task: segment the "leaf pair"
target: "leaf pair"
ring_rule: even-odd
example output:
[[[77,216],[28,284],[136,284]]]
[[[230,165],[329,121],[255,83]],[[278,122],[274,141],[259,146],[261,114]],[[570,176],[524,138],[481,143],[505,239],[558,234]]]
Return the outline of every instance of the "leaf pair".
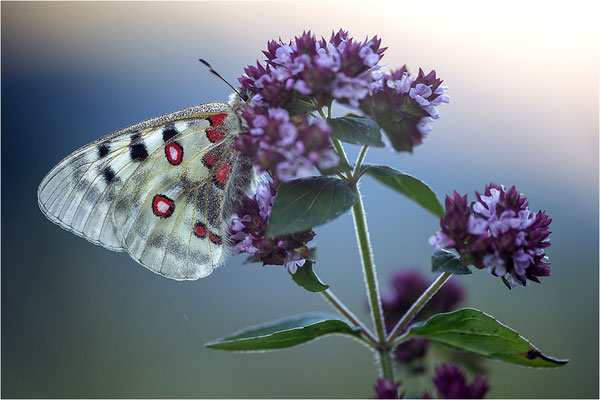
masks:
[[[569,360],[561,360],[548,357],[516,332],[487,314],[475,309],[466,308],[453,312],[435,315],[425,322],[414,324],[401,339],[406,340],[417,338],[425,338],[462,350],[471,352],[481,356],[530,367],[556,367],[566,364]],[[247,329],[206,344],[209,348],[232,351],[262,351],[280,349],[296,346],[328,335],[339,334],[357,337],[360,335],[360,328],[352,326],[342,319],[324,314],[305,314],[291,317]]]

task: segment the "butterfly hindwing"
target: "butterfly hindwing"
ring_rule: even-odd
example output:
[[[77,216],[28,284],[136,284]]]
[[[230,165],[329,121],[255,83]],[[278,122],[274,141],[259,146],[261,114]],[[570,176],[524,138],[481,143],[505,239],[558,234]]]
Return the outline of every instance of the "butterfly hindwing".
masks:
[[[227,252],[228,237],[227,226],[237,205],[253,183],[253,173],[251,163],[232,148],[232,144],[240,129],[240,120],[231,106],[225,103],[208,103],[155,118],[116,132],[78,150],[59,163],[43,180],[38,191],[38,199],[41,209],[52,221],[92,242],[114,250],[126,250],[135,260],[153,271],[173,279],[197,279],[207,275],[222,262]]]

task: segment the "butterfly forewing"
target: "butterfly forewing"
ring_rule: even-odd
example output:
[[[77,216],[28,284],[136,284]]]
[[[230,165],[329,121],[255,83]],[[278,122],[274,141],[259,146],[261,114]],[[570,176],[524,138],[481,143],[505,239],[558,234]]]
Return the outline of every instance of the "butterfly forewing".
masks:
[[[232,107],[225,103],[208,103],[155,118],[116,132],[76,151],[56,166],[41,183],[38,192],[38,201],[43,212],[54,222],[94,243],[102,245],[112,250],[126,250],[137,261],[153,271],[173,279],[197,279],[207,275],[222,262],[227,252],[228,237],[227,225],[238,204],[254,183],[251,163],[232,148],[233,141],[240,131],[240,119]]]

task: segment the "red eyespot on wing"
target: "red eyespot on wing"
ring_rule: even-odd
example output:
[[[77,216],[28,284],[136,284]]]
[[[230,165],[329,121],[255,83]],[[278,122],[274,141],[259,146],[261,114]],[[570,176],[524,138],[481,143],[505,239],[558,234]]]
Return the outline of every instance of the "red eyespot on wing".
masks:
[[[153,197],[152,205],[152,209],[154,214],[159,217],[164,218],[168,218],[173,213],[174,209],[174,201],[166,196],[162,195],[157,195]]]
[[[211,126],[219,126],[223,125],[224,121],[227,116],[227,114],[225,113],[219,113],[221,114],[216,114],[209,117],[208,118],[209,122]]]
[[[205,154],[202,159],[203,163],[206,167],[211,168],[216,164],[219,159],[221,155],[220,151],[216,149],[213,149]]]
[[[205,238],[207,233],[206,226],[202,223],[199,220],[194,226],[193,231],[195,236],[199,237],[200,238]]]
[[[230,166],[230,162],[224,162],[218,169],[215,173],[214,177],[217,182],[223,185],[225,184],[228,178],[228,175]]]
[[[219,130],[215,129],[208,128],[206,131],[207,138],[213,143],[216,143],[224,139],[225,135],[225,133]]]
[[[212,233],[209,233],[209,239],[215,244],[220,245],[222,242],[221,238],[219,236]]]
[[[177,165],[182,162],[183,152],[183,147],[178,144],[176,141],[165,146],[165,151],[168,162],[173,165]]]

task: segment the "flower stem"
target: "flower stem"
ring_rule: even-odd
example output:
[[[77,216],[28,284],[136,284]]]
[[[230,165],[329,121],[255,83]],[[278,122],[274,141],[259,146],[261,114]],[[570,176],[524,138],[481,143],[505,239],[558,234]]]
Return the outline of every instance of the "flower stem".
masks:
[[[345,304],[336,297],[331,290],[327,289],[327,290],[321,292],[321,293],[333,307],[351,322],[355,325],[361,328],[361,332],[371,345],[374,346],[378,344],[377,338],[373,334],[345,305]]]
[[[388,348],[388,350],[379,350],[379,361],[381,366],[383,378],[388,379],[393,382],[394,380],[394,375],[393,362],[391,352]]]
[[[370,242],[362,200],[359,193],[359,198],[357,202],[353,207],[353,213],[359,248],[361,254],[366,283],[375,326],[376,326],[378,336],[381,343],[385,343],[385,332],[383,322],[381,306],[379,298],[379,294],[378,285],[375,274],[375,265],[374,265]]]
[[[352,178],[356,180],[360,173],[360,168],[367,152],[369,146],[365,145],[366,146],[363,146],[360,152],[355,165]]]
[[[341,159],[343,160],[346,165],[349,165],[349,162],[345,152],[341,143],[338,139],[330,135],[330,139],[336,152]],[[344,179],[348,181],[351,177],[349,172],[345,173],[341,173],[341,174],[343,178]]]
[[[345,163],[349,165],[349,162],[341,143],[338,139],[330,135],[330,139],[338,155]]]
[[[393,340],[400,334],[404,332],[404,331],[416,315],[435,294],[447,280],[451,277],[451,273],[444,272],[434,281],[412,305],[392,330],[386,339],[387,343],[392,343],[392,348],[398,343],[393,343]]]
[[[358,200],[352,207],[357,239],[362,260],[363,270],[373,322],[376,329],[379,355],[379,361],[383,378],[394,381],[394,377],[393,364],[390,352],[391,350],[386,341],[386,337],[385,326],[379,292],[371,246],[367,224],[361,193],[355,181],[350,188],[357,194]],[[339,156],[348,164],[349,164],[346,154],[340,141],[334,137],[330,137],[334,147]],[[367,145],[362,150],[358,160],[362,161],[366,153]]]
[[[373,321],[375,326],[379,344],[380,360],[382,370],[384,378],[393,380],[393,371],[389,352],[389,348],[385,348],[386,340],[385,328],[377,280],[376,278],[375,269],[364,209],[359,189],[355,186],[354,190],[358,196],[358,200],[352,208],[355,226],[359,248],[362,259],[363,269]]]

